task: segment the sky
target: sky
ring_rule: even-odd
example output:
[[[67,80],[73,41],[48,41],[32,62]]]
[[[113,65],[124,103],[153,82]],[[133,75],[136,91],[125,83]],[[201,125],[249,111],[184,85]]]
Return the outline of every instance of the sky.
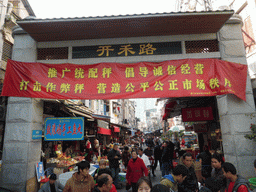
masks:
[[[157,98],[150,98],[146,99],[132,99],[130,100],[134,100],[136,101],[136,105],[135,116],[139,118],[142,122],[145,117],[144,116],[144,110],[155,108],[157,107],[155,105]]]
[[[34,12],[37,18],[57,18],[78,17],[101,16],[119,15],[149,13],[156,13],[171,12],[175,11],[175,8],[177,0],[159,0],[155,1],[145,0],[126,0],[128,1],[122,0],[123,1],[117,0],[71,0],[73,1],[67,0],[46,0],[42,1],[38,0],[28,0],[28,1]],[[231,0],[212,0],[216,6],[220,6],[222,4],[226,4],[226,2]],[[191,4],[196,0],[190,0]],[[201,5],[203,0],[199,0]]]
[[[140,0],[131,0],[127,1],[113,0],[72,0],[74,1],[66,0],[46,0],[42,1],[36,0],[28,0],[30,5],[32,8],[37,18],[57,18],[64,17],[62,18],[71,17],[86,17],[91,16],[120,15],[142,13],[170,12],[174,10],[176,0],[160,0],[156,1]]]

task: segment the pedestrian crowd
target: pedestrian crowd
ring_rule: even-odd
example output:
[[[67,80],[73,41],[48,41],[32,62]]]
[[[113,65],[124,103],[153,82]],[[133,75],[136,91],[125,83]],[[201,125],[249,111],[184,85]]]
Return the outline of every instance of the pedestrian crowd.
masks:
[[[99,161],[99,167],[92,176],[89,174],[90,164],[88,161],[83,161],[77,164],[78,171],[74,173],[72,177],[67,181],[64,187],[58,182],[55,174],[50,175],[50,179],[38,192],[58,192],[62,190],[66,192],[115,192],[122,187],[119,180],[120,167],[123,166],[126,173],[126,191],[132,189],[132,192],[166,192],[247,192],[251,191],[248,181],[237,173],[235,166],[228,162],[224,162],[224,157],[220,154],[216,153],[212,154],[208,151],[206,145],[202,152],[197,157],[197,161],[201,162],[201,174],[202,178],[198,178],[195,169],[195,160],[190,152],[179,153],[177,165],[173,163],[173,154],[179,149],[179,145],[170,141],[163,141],[159,138],[148,138],[143,142],[135,143],[132,147],[128,144],[120,151],[118,144],[113,144],[112,149],[104,152],[107,156],[109,163],[109,168],[107,168],[106,163],[103,159]],[[162,180],[152,187],[151,179],[156,176],[155,171],[159,164],[162,175]],[[256,171],[256,159],[253,166]]]

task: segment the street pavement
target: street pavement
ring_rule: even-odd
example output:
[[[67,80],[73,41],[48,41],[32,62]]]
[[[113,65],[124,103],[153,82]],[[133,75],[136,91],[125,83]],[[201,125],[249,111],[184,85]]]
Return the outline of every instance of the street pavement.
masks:
[[[159,164],[158,165],[155,171],[155,173],[156,177],[153,177],[151,173],[151,176],[152,186],[156,185],[154,184],[159,184],[162,177]],[[122,183],[122,189],[117,189],[118,192],[127,192],[125,187],[125,183],[123,181]],[[128,191],[130,192],[133,190],[131,189]]]

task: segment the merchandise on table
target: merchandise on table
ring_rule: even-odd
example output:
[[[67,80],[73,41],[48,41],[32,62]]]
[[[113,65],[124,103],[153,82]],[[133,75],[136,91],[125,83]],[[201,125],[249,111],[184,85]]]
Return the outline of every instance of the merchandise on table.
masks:
[[[73,158],[64,156],[61,156],[57,158],[53,158],[47,159],[47,164],[56,164],[56,167],[62,168],[60,167],[67,167],[72,166],[80,162],[86,158],[83,156],[77,156]]]

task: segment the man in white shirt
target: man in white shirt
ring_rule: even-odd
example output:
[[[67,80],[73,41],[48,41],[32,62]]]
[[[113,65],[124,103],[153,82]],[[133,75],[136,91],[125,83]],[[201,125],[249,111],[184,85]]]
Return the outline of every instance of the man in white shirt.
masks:
[[[148,169],[149,172],[150,170],[151,165],[148,157],[148,156],[145,155],[142,148],[138,148],[138,156],[143,160],[145,164]]]

